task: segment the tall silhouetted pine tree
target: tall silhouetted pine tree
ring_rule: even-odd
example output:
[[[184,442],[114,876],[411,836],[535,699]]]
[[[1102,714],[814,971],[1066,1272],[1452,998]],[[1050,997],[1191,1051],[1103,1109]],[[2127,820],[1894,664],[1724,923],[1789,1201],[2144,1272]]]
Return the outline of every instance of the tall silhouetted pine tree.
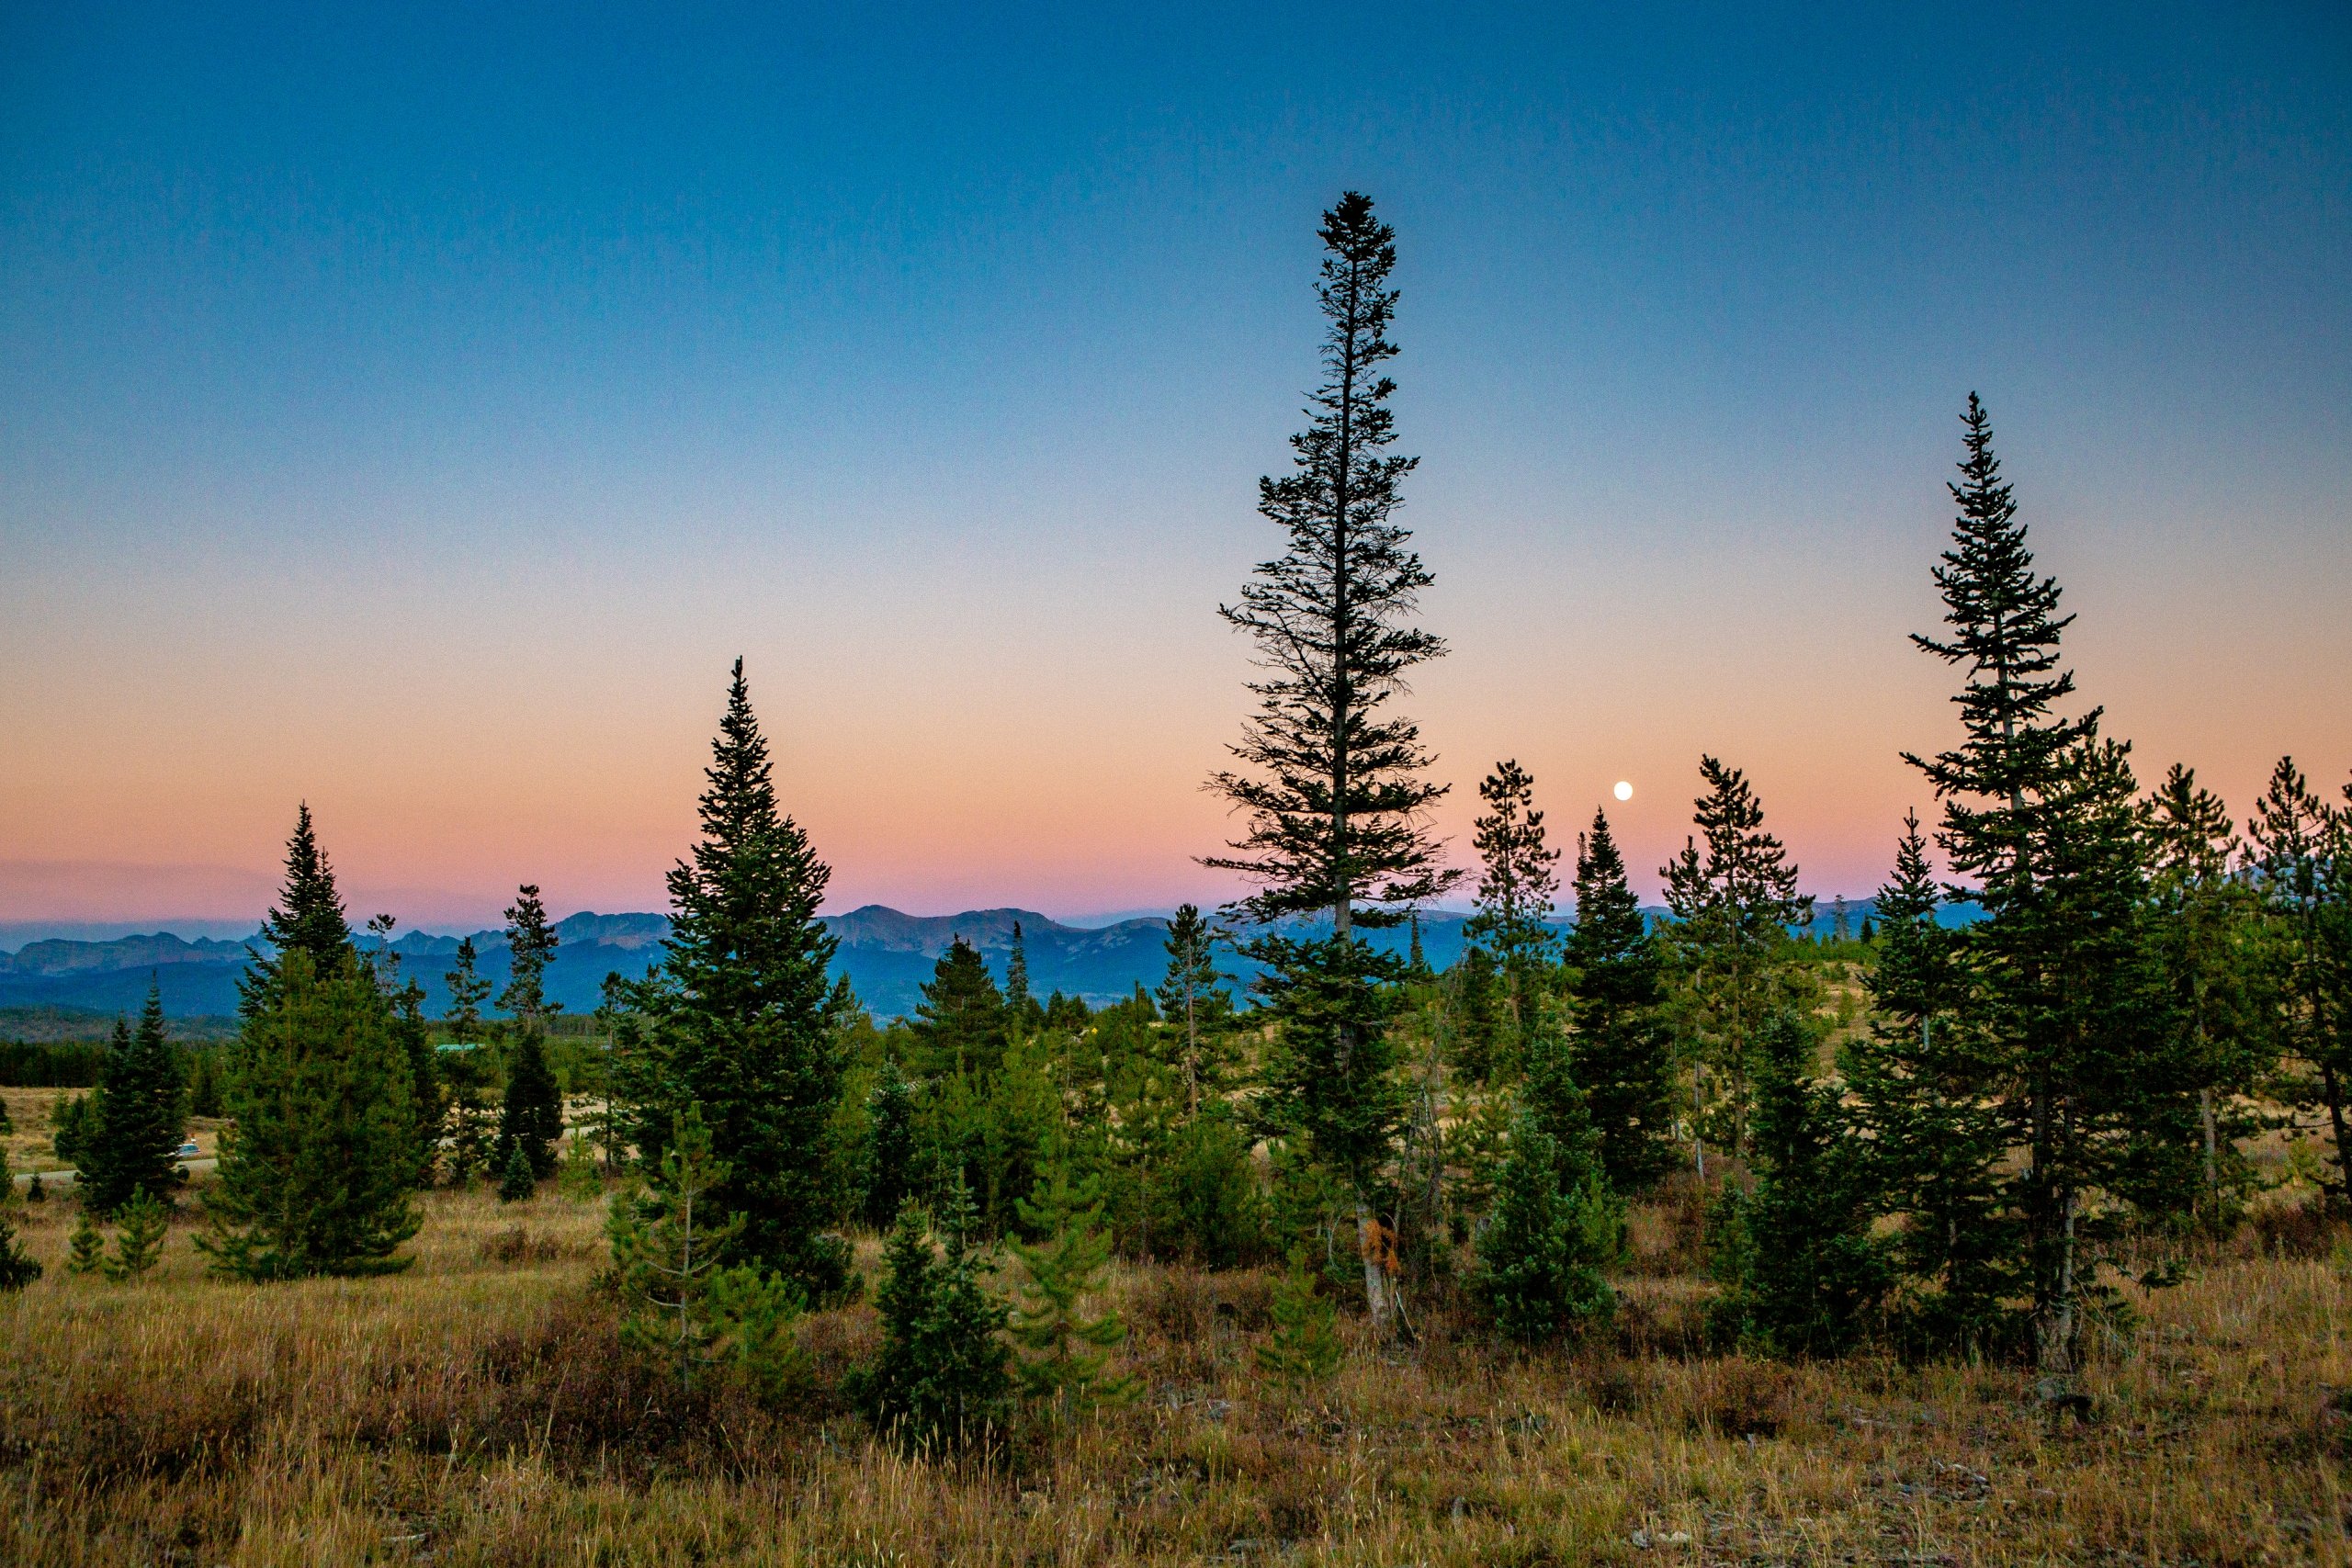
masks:
[[[526,1031],[543,1028],[546,1015],[558,1010],[545,997],[545,973],[560,943],[536,886],[520,886],[516,903],[505,911],[510,958],[510,980],[499,998],[499,1005]]]
[[[1670,1032],[1664,1011],[1663,960],[1627,878],[1626,869],[1604,813],[1597,810],[1589,833],[1580,836],[1574,884],[1577,919],[1565,943],[1565,957],[1573,979],[1573,1070],[1587,1097],[1610,1183],[1620,1193],[1637,1194],[1655,1183],[1673,1163],[1674,1156]]]
[[[1327,321],[1322,382],[1311,396],[1308,428],[1293,437],[1294,470],[1261,480],[1260,512],[1286,533],[1285,553],[1262,564],[1224,618],[1253,637],[1261,675],[1250,685],[1260,703],[1233,754],[1249,771],[1219,773],[1211,784],[1247,814],[1243,835],[1206,864],[1244,874],[1258,886],[1235,910],[1262,927],[1294,915],[1329,915],[1332,930],[1318,939],[1265,931],[1243,950],[1267,967],[1264,998],[1275,1027],[1264,1107],[1350,1183],[1355,1193],[1365,1288],[1376,1332],[1390,1323],[1393,1288],[1375,1241],[1375,1198],[1402,1110],[1386,1037],[1401,964],[1364,944],[1355,927],[1393,923],[1449,885],[1425,813],[1445,790],[1422,776],[1431,759],[1412,722],[1389,709],[1409,669],[1444,651],[1440,638],[1409,624],[1419,592],[1432,581],[1393,518],[1414,458],[1394,455],[1393,382],[1380,367],[1397,352],[1385,334],[1396,305],[1394,235],[1364,196],[1350,191],[1324,216],[1318,300]]]
[[[175,1156],[187,1122],[186,1075],[178,1054],[166,1036],[159,989],[152,985],[135,1033],[118,1021],[113,1044],[102,1061],[80,1162],[80,1180],[85,1204],[99,1215],[112,1215],[141,1190],[166,1202],[180,1180]]]
[[[1465,937],[1488,947],[1499,963],[1516,1045],[1523,1043],[1534,1026],[1541,975],[1556,945],[1547,925],[1558,890],[1557,851],[1548,847],[1543,812],[1532,805],[1532,777],[1513,760],[1505,760],[1479,784],[1479,794],[1487,810],[1474,820],[1474,844],[1481,862],[1474,917],[1465,924]]]
[[[661,963],[648,979],[623,991],[640,1017],[630,1026],[636,1052],[650,1055],[650,1069],[622,1076],[663,1099],[662,1125],[689,1106],[699,1106],[716,1156],[729,1168],[713,1198],[723,1213],[742,1216],[729,1258],[775,1269],[820,1297],[842,1287],[847,1249],[820,1230],[830,1213],[825,1138],[841,1089],[842,1067],[828,1021],[828,965],[836,944],[816,919],[830,874],[801,829],[778,809],[769,755],[738,659],[700,805],[701,840],[668,876],[673,923]],[[639,1130],[658,1121],[639,1113]]]
[[[266,951],[255,950],[240,982],[241,1013],[247,1016],[266,1006],[284,955],[297,950],[310,954],[315,973],[332,973],[344,954],[354,951],[352,935],[330,862],[319,845],[306,801],[298,805],[298,820],[287,850],[281,903],[268,910],[260,935]]]
[[[1959,933],[1937,923],[1936,912],[1942,900],[1914,813],[1899,843],[1893,879],[1877,893],[1878,955],[1866,978],[1877,1013],[1868,1035],[1849,1044],[1842,1061],[1880,1208],[1898,1219],[1888,1256],[1896,1281],[1894,1325],[1905,1344],[1926,1350],[1989,1355],[2007,1344],[2011,1319],[2006,1304],[2019,1282],[2017,1222],[2005,1204],[2001,1168],[2008,1142],[1998,1110],[1983,1093],[1996,1075],[1982,1032],[1962,1025],[1968,983]]]
[[[2002,479],[1983,404],[1971,394],[1952,544],[1934,575],[1945,600],[1949,638],[1914,637],[1922,649],[1963,670],[1961,746],[1924,761],[1913,756],[1944,804],[1937,841],[1987,917],[1968,929],[1962,953],[1970,973],[1965,1026],[1981,1031],[1992,1072],[1979,1089],[1999,1107],[2009,1144],[2022,1156],[2007,1188],[2023,1224],[2038,1365],[2061,1392],[2075,1369],[2084,1293],[2096,1284],[2095,1197],[2121,1184],[2154,1143],[2194,1133],[2193,1109],[2179,1126],[2181,1104],[2194,1100],[2172,1045],[2161,976],[2144,929],[2144,819],[2123,747],[2098,739],[2098,710],[2070,719],[2057,710],[2075,687],[2060,661],[2059,584],[2036,573],[2010,485]]]
[[[1810,923],[1814,900],[1798,893],[1798,873],[1777,837],[1764,830],[1764,807],[1741,771],[1702,755],[1702,773],[1709,790],[1695,801],[1694,822],[1701,831],[1661,873],[1674,921],[1666,929],[1684,983],[1690,1024],[1703,1061],[1716,1071],[1734,1153],[1744,1148],[1749,1082],[1765,1021],[1788,1000],[1790,927]]]

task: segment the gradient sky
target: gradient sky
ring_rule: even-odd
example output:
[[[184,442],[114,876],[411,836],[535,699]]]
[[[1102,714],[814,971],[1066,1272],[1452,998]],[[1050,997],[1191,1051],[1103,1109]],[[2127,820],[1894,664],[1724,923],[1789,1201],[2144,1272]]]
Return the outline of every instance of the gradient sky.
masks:
[[[2043,565],[2066,584],[2072,660],[2150,774],[2188,760],[2243,811],[2278,752],[2340,784],[2352,744],[2352,10],[2336,4],[2177,6],[923,8],[134,6],[0,8],[0,921],[250,919],[266,901],[297,799],[309,798],[356,906],[432,926],[486,921],[526,879],[559,910],[660,907],[662,871],[684,848],[729,660],[744,655],[789,805],[835,869],[833,906],[1023,904],[1069,916],[1227,893],[1193,863],[1227,826],[1200,784],[1238,728],[1247,649],[1214,615],[1276,538],[1252,508],[1313,378],[1315,216],[1344,186],[1368,190],[1400,233],[1397,403],[1430,626],[1453,645],[1411,699],[1457,790],[1440,824],[1464,853],[1476,777],[1515,754],[1565,829],[1624,777],[1637,794],[1611,814],[1645,871],[1680,842],[1702,749],[1747,767],[1815,890],[1863,895],[1882,877],[1903,808],[1930,802],[1895,754],[1951,739],[1950,673],[1905,642],[1939,614],[1930,583],[1965,393],[1983,391]]]

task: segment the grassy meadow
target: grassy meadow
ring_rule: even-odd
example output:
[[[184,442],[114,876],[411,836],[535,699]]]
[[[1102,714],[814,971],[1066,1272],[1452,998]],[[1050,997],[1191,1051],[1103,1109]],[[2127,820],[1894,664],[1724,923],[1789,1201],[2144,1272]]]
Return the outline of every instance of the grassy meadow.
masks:
[[[1358,1338],[1340,1375],[1306,1395],[1285,1396],[1254,1371],[1271,1296],[1267,1274],[1126,1267],[1110,1283],[1131,1330],[1123,1358],[1142,1395],[1053,1439],[1023,1430],[986,1459],[925,1463],[876,1442],[835,1391],[877,1332],[866,1304],[808,1317],[806,1387],[782,1409],[677,1384],[617,1353],[598,1204],[549,1190],[510,1207],[480,1191],[428,1193],[409,1269],[386,1278],[249,1286],[206,1278],[184,1212],[155,1274],[135,1285],[64,1273],[70,1197],[15,1210],[45,1278],[0,1305],[0,1558],[28,1564],[1150,1563],[2345,1562],[2352,1434],[2352,1252],[2284,1211],[2191,1258],[2183,1285],[2126,1293],[2134,1314],[2094,1333],[2087,1419],[2046,1416],[2027,1371],[2001,1366],[1905,1366],[1876,1359],[1792,1367],[1703,1351],[1697,1327],[1704,1300],[1676,1212],[1639,1208],[1615,1328],[1575,1354],[1511,1355],[1436,1303],[1419,1313],[1419,1343],[1381,1352]]]

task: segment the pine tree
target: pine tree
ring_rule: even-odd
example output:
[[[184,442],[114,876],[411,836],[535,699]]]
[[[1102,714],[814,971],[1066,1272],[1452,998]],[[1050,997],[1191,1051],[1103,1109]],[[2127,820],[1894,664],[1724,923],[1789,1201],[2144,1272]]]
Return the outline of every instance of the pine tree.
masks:
[[[103,1060],[79,1161],[84,1202],[101,1215],[114,1214],[141,1189],[153,1196],[173,1191],[183,1179],[175,1161],[187,1125],[186,1076],[177,1052],[166,1036],[159,988],[153,984],[135,1034],[118,1021],[113,1045]]]
[[[1875,908],[1883,923],[1876,964],[1865,976],[1877,1014],[1869,1035],[1848,1045],[1842,1060],[1858,1129],[1866,1134],[1860,1151],[1879,1207],[1900,1221],[1887,1253],[1896,1288],[1894,1314],[1901,1340],[1916,1348],[1968,1355],[1996,1354],[2011,1341],[2014,1324],[2006,1302],[2019,1287],[2018,1226],[2003,1198],[2001,1169],[2008,1144],[2000,1114],[1982,1090],[1996,1076],[1981,1032],[1962,1024],[1968,982],[1959,934],[1937,923],[1940,901],[1916,813],[1907,815],[1892,880],[1876,894]]]
[[[1794,1011],[1782,1007],[1768,1019],[1759,1043],[1753,1190],[1728,1188],[1715,1209],[1714,1270],[1726,1288],[1716,1308],[1717,1328],[1724,1336],[1781,1356],[1836,1356],[1858,1343],[1887,1286],[1887,1269],[1871,1232],[1871,1195],[1834,1088],[1813,1083],[1806,1070],[1815,1042]]]
[[[240,979],[241,1015],[250,1018],[268,1007],[285,956],[298,951],[309,956],[314,974],[331,974],[342,959],[356,952],[330,862],[319,845],[306,801],[298,807],[298,821],[288,845],[282,905],[270,908],[258,938],[267,951],[254,950],[246,976]]]
[[[1505,1337],[1526,1345],[1577,1334],[1611,1315],[1615,1298],[1602,1270],[1622,1251],[1622,1213],[1589,1145],[1581,1154],[1566,1148],[1544,1129],[1544,1118],[1532,1106],[1521,1109],[1498,1175],[1494,1212],[1479,1238],[1478,1293]]]
[[[1021,1032],[1034,1032],[1043,1021],[1043,1009],[1031,995],[1024,938],[1021,922],[1016,919],[1012,925],[1011,943],[1007,960],[1004,996],[1008,1025]]]
[[[1294,471],[1261,481],[1260,512],[1287,534],[1286,553],[1263,564],[1223,617],[1255,639],[1262,675],[1250,685],[1260,704],[1233,755],[1252,772],[1220,772],[1210,784],[1248,816],[1243,836],[1204,864],[1240,873],[1257,886],[1234,910],[1261,927],[1292,916],[1328,913],[1332,928],[1320,941],[1264,932],[1242,950],[1269,970],[1267,999],[1279,1041],[1265,1101],[1355,1187],[1367,1300],[1379,1332],[1391,1320],[1393,1286],[1373,1242],[1374,1180],[1391,1152],[1396,1113],[1386,1087],[1385,989],[1403,966],[1364,945],[1354,928],[1396,923],[1451,885],[1425,817],[1445,788],[1423,776],[1432,760],[1410,720],[1387,710],[1410,669],[1443,652],[1441,639],[1408,624],[1419,592],[1432,581],[1393,517],[1415,459],[1394,455],[1393,381],[1379,368],[1397,352],[1385,334],[1398,296],[1387,284],[1396,257],[1393,230],[1374,218],[1370,199],[1350,191],[1324,217],[1319,303],[1329,324],[1322,353],[1326,378],[1312,395],[1309,429],[1293,437]]]
[[[121,1207],[114,1257],[103,1265],[107,1279],[119,1282],[136,1282],[158,1263],[167,1232],[169,1210],[166,1205],[141,1188]]]
[[[1505,1066],[1502,1042],[1506,1032],[1502,991],[1494,960],[1484,948],[1474,944],[1467,947],[1446,976],[1449,987],[1451,1064],[1475,1083],[1484,1084]]]
[[[2246,831],[2251,841],[2248,862],[2256,891],[2278,935],[2270,961],[2277,1032],[2286,1053],[2308,1068],[2314,1081],[2299,1089],[2298,1100],[2320,1105],[2328,1116],[2338,1174],[2330,1198],[2340,1208],[2352,1205],[2352,1127],[2347,1126],[2346,1096],[2352,1089],[2352,976],[2337,942],[2352,896],[2352,846],[2346,815],[2333,810],[2318,797],[2290,756],[2279,759]]]
[[[937,1258],[910,1205],[903,1211],[886,1251],[887,1278],[877,1298],[883,1321],[883,1342],[875,1362],[863,1371],[853,1388],[878,1428],[915,1450],[959,1449],[1001,1427],[1011,1385],[1010,1350],[1001,1337],[1009,1314],[986,1287],[970,1238],[978,1221],[967,1190],[959,1180],[949,1190],[944,1219],[945,1255]]]
[[[1217,934],[1195,904],[1184,903],[1170,921],[1165,943],[1168,967],[1156,997],[1161,1014],[1183,1031],[1182,1066],[1189,1111],[1198,1114],[1204,1085],[1216,1089],[1212,1045],[1228,1022],[1232,1010],[1230,993],[1221,985],[1226,977],[1216,969],[1214,946]]]
[[[1328,1380],[1337,1371],[1345,1351],[1336,1327],[1334,1304],[1319,1292],[1305,1250],[1293,1249],[1285,1273],[1275,1281],[1271,1308],[1272,1326],[1268,1343],[1256,1349],[1259,1370],[1292,1391]]]
[[[1937,838],[1954,876],[1975,880],[1952,891],[1981,902],[1985,918],[1968,928],[1962,951],[1970,976],[1966,1026],[1981,1031],[1992,1069],[1979,1091],[1998,1105],[2009,1144],[2023,1158],[2005,1185],[2023,1224],[2037,1361],[2049,1387],[2063,1394],[2074,1371],[2084,1293],[2095,1286],[2099,1258],[2088,1247],[2093,1200],[2145,1161],[2151,1147],[2195,1138],[2194,1087],[2186,1083],[2144,921],[2145,819],[2123,747],[2098,739],[2099,710],[2069,719],[2056,710],[2075,691],[2072,672],[2060,671],[2059,586],[2036,573],[2011,487],[2002,479],[1982,402],[1970,396],[1952,547],[1934,574],[1946,603],[1950,640],[1914,637],[1918,647],[1967,671],[1959,695],[1963,743],[1929,760],[1905,755],[1932,784],[1944,808]]]
[[[78,1169],[85,1154],[93,1122],[93,1097],[89,1094],[63,1096],[54,1102],[51,1110],[51,1148],[55,1156]]]
[[[1608,1182],[1586,1095],[1574,1078],[1568,1047],[1549,1010],[1530,1041],[1527,1071],[1508,1151],[1498,1177],[1495,1213],[1480,1241],[1480,1292],[1507,1337],[1530,1344],[1573,1333],[1612,1312],[1615,1298],[1602,1273],[1623,1251],[1623,1204]]]
[[[555,1171],[556,1145],[563,1132],[562,1095],[546,1056],[543,1040],[537,1030],[526,1022],[509,1062],[494,1156],[503,1177],[515,1152],[519,1150],[534,1180],[545,1179]]]
[[[499,1114],[488,1099],[494,1081],[489,1070],[490,1047],[481,1009],[493,989],[492,983],[480,974],[478,951],[470,935],[461,940],[445,981],[451,1002],[444,1022],[458,1049],[447,1054],[445,1061],[436,1062],[436,1074],[446,1094],[445,1125],[448,1143],[447,1162],[451,1182],[462,1186],[478,1171],[493,1168],[494,1133]]]
[[[196,1241],[220,1274],[251,1280],[382,1272],[406,1266],[392,1256],[421,1223],[409,1199],[414,1173],[413,1119],[406,1063],[390,1039],[386,1006],[371,977],[347,951],[322,974],[305,948],[286,950],[272,983],[245,1020],[237,1046],[230,1105],[232,1125],[222,1132],[218,1171],[204,1190],[211,1233]]]
[[[806,1298],[782,1276],[723,1261],[744,1221],[741,1213],[726,1213],[717,1199],[728,1174],[695,1105],[675,1114],[661,1156],[639,1189],[615,1197],[606,1223],[623,1313],[622,1343],[667,1361],[683,1387],[715,1367],[731,1366],[759,1392],[774,1396],[797,1376],[800,1360],[792,1332]]]
[[[560,1167],[560,1176],[565,1194],[576,1199],[590,1200],[602,1195],[604,1183],[599,1163],[584,1129],[575,1129],[565,1142],[564,1152]]]
[[[524,1144],[515,1140],[503,1145],[507,1152],[500,1167],[499,1200],[503,1202],[526,1201],[536,1196],[537,1180]]]
[[[520,886],[516,902],[504,912],[510,957],[510,979],[499,998],[499,1005],[527,1032],[542,1027],[547,1015],[560,1010],[560,1004],[549,1004],[545,996],[545,973],[560,942],[548,918],[537,885]]]
[[[888,1225],[914,1190],[917,1173],[914,1109],[908,1082],[894,1058],[885,1055],[869,1099],[865,1179],[864,1189],[864,1211],[867,1224],[878,1231]]]
[[[0,1294],[22,1291],[39,1279],[43,1271],[41,1264],[32,1257],[17,1238],[13,1218],[0,1213]]]
[[[67,1271],[72,1274],[85,1276],[98,1272],[104,1268],[105,1255],[104,1237],[88,1205],[79,1206],[75,1224],[69,1236]]]
[[[1009,1245],[1029,1277],[1011,1319],[1011,1337],[1023,1356],[1016,1368],[1020,1386],[1028,1399],[1048,1406],[1053,1419],[1064,1423],[1092,1404],[1125,1403],[1136,1391],[1132,1381],[1107,1371],[1105,1355],[1124,1341],[1125,1329],[1114,1309],[1089,1317],[1082,1303],[1102,1289],[1102,1272],[1110,1257],[1109,1240],[1100,1227],[1100,1207],[1072,1187],[1066,1161],[1057,1159],[1021,1208],[1023,1224],[1044,1240],[1032,1246],[1014,1239]]]
[[[1532,778],[1513,759],[1501,761],[1478,787],[1487,810],[1474,820],[1474,844],[1483,863],[1476,893],[1476,912],[1465,927],[1466,937],[1489,948],[1499,962],[1515,1038],[1523,1040],[1535,1022],[1537,977],[1551,959],[1555,944],[1547,924],[1558,892],[1557,851],[1548,847],[1543,812],[1532,806]]]
[[[921,987],[921,999],[910,1026],[922,1052],[922,1065],[928,1076],[944,1077],[963,1073],[981,1079],[992,1075],[1001,1064],[1007,1040],[1006,1001],[976,949],[958,934],[935,964],[933,978]]]
[[[715,1191],[716,1203],[744,1220],[729,1258],[781,1274],[813,1299],[831,1296],[847,1282],[847,1247],[823,1229],[832,1214],[826,1142],[842,1089],[843,1066],[830,1020],[828,967],[836,944],[816,916],[831,874],[800,828],[779,809],[769,755],[738,659],[700,805],[701,840],[668,876],[673,922],[660,965],[646,981],[624,987],[618,996],[633,1010],[614,1086],[639,1099],[629,1118],[642,1157],[657,1158],[673,1115],[689,1103],[698,1104],[727,1176]]]
[[[1564,948],[1572,980],[1573,1070],[1587,1095],[1610,1185],[1621,1194],[1640,1194],[1662,1177],[1674,1160],[1670,1029],[1665,1015],[1663,959],[1639,907],[1604,813],[1597,810],[1589,833],[1579,836],[1574,886],[1577,918]]]
[[[1725,1100],[1733,1153],[1745,1147],[1747,1089],[1756,1051],[1768,1018],[1787,1000],[1791,980],[1788,928],[1811,923],[1813,900],[1797,890],[1799,872],[1778,838],[1763,829],[1764,807],[1741,771],[1702,755],[1702,773],[1709,790],[1695,801],[1694,820],[1706,845],[1702,855],[1694,837],[1676,860],[1661,869],[1673,921],[1666,929],[1686,987],[1691,1027],[1702,1057],[1715,1067]]]
[[[422,1189],[433,1185],[448,1120],[448,1098],[440,1065],[423,1010],[424,987],[413,977],[391,997],[392,1015],[390,1029],[394,1043],[407,1063],[411,1105],[413,1118],[413,1148],[415,1184]]]
[[[2148,802],[2153,849],[2151,919],[2172,1004],[2170,1017],[2180,1037],[2176,1047],[2196,1078],[2201,1148],[2188,1204],[2211,1227],[2232,1224],[2254,1177],[2238,1144],[2256,1124],[2238,1107],[2269,1081],[2279,1051],[2271,1021],[2275,996],[2257,886],[2237,869],[2245,850],[2223,800],[2198,785],[2193,771],[2176,763]]]
[[[48,1195],[41,1172],[37,1170],[32,1173],[28,1184],[26,1198],[27,1203],[40,1203],[48,1201]]]

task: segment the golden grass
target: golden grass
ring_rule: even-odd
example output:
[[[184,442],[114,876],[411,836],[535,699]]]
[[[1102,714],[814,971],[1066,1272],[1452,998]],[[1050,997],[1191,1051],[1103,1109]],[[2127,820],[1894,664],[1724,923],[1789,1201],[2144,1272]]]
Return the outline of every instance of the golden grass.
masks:
[[[1689,1349],[1701,1289],[1678,1274],[1632,1276],[1614,1342],[1568,1358],[1499,1355],[1436,1313],[1413,1353],[1357,1352],[1319,1398],[1286,1402],[1250,1372],[1268,1292],[1262,1277],[1144,1268],[1116,1280],[1145,1398],[1050,1444],[1029,1437],[990,1464],[913,1461],[876,1444],[825,1389],[872,1341],[867,1308],[819,1314],[805,1325],[817,1383],[793,1411],[768,1412],[725,1394],[687,1394],[614,1354],[610,1312],[595,1292],[600,1211],[553,1195],[508,1210],[481,1194],[436,1193],[404,1275],[257,1288],[204,1279],[181,1222],[156,1277],[132,1287],[62,1275],[70,1202],[17,1211],[51,1274],[0,1310],[0,1559],[27,1564],[614,1563],[1484,1563],[2352,1562],[2345,1531],[2347,1282],[2327,1263],[2245,1257],[2210,1263],[2183,1288],[2134,1298],[2143,1318],[2126,1337],[2104,1336],[2085,1382],[2098,1407],[2091,1423],[2049,1425],[2016,1370],[1860,1362],[1791,1369]]]

